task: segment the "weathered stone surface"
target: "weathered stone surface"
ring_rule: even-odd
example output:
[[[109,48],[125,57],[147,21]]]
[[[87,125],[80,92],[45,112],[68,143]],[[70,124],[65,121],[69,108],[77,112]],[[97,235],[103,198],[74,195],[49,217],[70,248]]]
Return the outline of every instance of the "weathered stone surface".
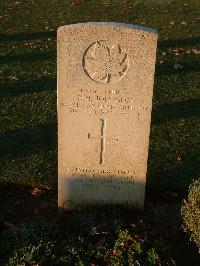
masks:
[[[58,171],[59,207],[73,208],[80,204],[132,204],[137,207],[143,207],[144,201],[146,178],[148,149],[152,100],[155,61],[156,53],[157,35],[154,30],[141,27],[115,23],[86,23],[59,27],[58,32]]]

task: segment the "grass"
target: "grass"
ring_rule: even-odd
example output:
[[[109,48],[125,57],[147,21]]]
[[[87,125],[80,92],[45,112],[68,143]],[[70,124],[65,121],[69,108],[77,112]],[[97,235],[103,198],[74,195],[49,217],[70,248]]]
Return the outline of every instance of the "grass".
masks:
[[[200,116],[199,57],[194,51],[199,48],[200,39],[199,34],[199,13],[200,5],[198,0],[164,0],[160,1],[124,0],[100,0],[71,1],[67,0],[49,1],[36,0],[22,1],[5,0],[1,2],[0,27],[0,124],[0,166],[1,202],[6,202],[5,206],[0,206],[4,220],[10,220],[16,223],[20,223],[27,219],[29,223],[38,219],[44,221],[45,215],[41,216],[41,212],[35,217],[34,211],[43,203],[38,200],[37,204],[34,199],[29,200],[29,196],[25,196],[25,203],[21,205],[20,213],[16,204],[26,192],[18,186],[36,186],[55,189],[57,185],[57,133],[56,110],[56,29],[62,25],[90,21],[111,21],[135,24],[157,29],[159,34],[156,67],[148,166],[146,198],[148,204],[150,200],[159,198],[161,192],[169,190],[177,193],[182,197],[186,192],[191,181],[199,176],[200,168]],[[54,216],[50,202],[47,207],[48,211],[47,220]],[[180,64],[184,69],[174,69],[174,63]],[[163,213],[162,212],[155,226],[161,222]],[[168,234],[173,226],[165,229]],[[155,216],[154,211],[149,217]],[[177,244],[171,237],[170,241]],[[10,196],[14,190],[15,196]],[[56,209],[56,202],[52,208]],[[56,195],[50,197],[55,199]],[[178,53],[173,49],[178,49]],[[178,250],[184,254],[183,250]]]

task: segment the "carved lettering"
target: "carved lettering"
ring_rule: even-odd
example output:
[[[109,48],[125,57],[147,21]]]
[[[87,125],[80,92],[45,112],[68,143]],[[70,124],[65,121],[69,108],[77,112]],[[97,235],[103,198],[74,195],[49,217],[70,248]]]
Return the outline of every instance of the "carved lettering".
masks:
[[[97,115],[102,114],[106,114],[116,112],[120,114],[127,114],[134,109],[132,103],[133,105],[133,99],[126,92],[126,96],[125,96],[118,90],[111,90],[105,91],[107,90],[101,91],[99,90],[81,89],[80,93],[74,98],[74,101],[69,104],[69,112],[74,112],[76,113],[82,111],[92,114],[96,114]]]

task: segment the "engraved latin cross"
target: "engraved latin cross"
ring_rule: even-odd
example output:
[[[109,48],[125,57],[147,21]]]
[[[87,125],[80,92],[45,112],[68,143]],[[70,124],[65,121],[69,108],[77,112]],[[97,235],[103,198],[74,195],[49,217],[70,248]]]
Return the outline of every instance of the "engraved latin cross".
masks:
[[[101,131],[99,132],[101,132],[99,136],[91,136],[90,132],[89,134],[88,132],[88,139],[93,139],[100,138],[101,142],[100,147],[100,157],[99,164],[103,164],[104,160],[105,143],[105,140],[108,139],[119,141],[119,137],[118,134],[116,138],[114,137],[105,137],[106,121],[106,119],[100,119],[101,127]]]

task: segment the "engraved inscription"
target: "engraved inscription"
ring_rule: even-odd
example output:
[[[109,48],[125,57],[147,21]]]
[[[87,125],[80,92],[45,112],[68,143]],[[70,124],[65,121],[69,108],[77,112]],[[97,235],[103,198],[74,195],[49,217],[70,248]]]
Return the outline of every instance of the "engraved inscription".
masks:
[[[95,138],[100,138],[101,142],[100,147],[100,157],[99,164],[102,164],[104,160],[104,155],[105,145],[105,141],[106,139],[110,139],[119,141],[119,136],[115,137],[117,138],[109,137],[105,137],[106,121],[106,119],[100,119],[101,125],[101,132],[100,136],[91,136],[90,132],[89,134],[88,132],[88,139]]]
[[[115,170],[104,169],[100,169],[82,168],[77,167],[75,168],[68,168],[68,171],[72,173],[70,175],[73,177],[80,178],[84,178],[82,179],[86,178],[84,177],[91,178],[91,181],[95,182],[95,179],[92,178],[100,178],[105,177],[108,179],[102,179],[102,182],[112,183],[117,181],[115,180],[117,180],[123,184],[125,182],[123,181],[133,183],[135,182],[135,171],[133,170],[121,170],[113,169]]]
[[[133,110],[133,104],[134,100],[133,99],[129,94],[128,92],[125,93],[117,89],[107,90],[103,88],[101,89],[89,89],[85,88],[80,90],[80,92],[76,95],[74,97],[73,101],[69,103],[69,112],[75,112],[75,113],[79,112],[83,110],[88,113],[92,115],[106,114],[116,112],[119,114],[127,114],[131,111]]]
[[[87,49],[83,57],[83,67],[87,75],[94,81],[100,83],[113,83],[117,82],[123,78],[126,74],[128,69],[128,55],[124,52],[119,44],[115,45],[109,44],[108,41],[101,40],[91,44]]]

